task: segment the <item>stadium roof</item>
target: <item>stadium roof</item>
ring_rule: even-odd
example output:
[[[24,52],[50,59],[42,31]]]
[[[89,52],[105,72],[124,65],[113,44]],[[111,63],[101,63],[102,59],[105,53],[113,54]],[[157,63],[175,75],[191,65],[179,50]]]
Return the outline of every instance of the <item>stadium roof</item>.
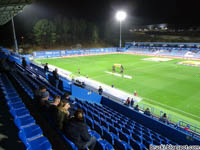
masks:
[[[31,1],[33,0],[0,0],[0,25],[4,25],[5,24],[12,19],[12,17],[16,16],[16,15],[22,11],[25,6],[33,2]]]

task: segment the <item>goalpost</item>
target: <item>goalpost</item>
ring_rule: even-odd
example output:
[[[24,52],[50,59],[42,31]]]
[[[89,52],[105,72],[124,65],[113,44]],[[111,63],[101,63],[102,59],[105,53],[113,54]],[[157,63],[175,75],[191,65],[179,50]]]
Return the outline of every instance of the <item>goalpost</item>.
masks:
[[[115,71],[118,70],[120,71],[118,72],[123,73],[124,72],[124,68],[123,68],[122,64],[113,64],[112,69],[113,72],[117,72]],[[121,70],[119,70],[119,69],[120,69]]]

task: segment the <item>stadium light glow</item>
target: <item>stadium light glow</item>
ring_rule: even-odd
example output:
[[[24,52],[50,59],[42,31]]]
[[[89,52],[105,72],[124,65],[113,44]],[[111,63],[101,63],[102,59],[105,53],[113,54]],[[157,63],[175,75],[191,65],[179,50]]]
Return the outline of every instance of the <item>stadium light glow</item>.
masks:
[[[127,17],[126,12],[122,11],[118,11],[116,14],[116,18],[120,23],[120,49],[121,47],[121,23],[124,19],[125,21],[126,15]]]
[[[122,11],[118,11],[116,14],[116,18],[118,21],[122,21],[125,20],[126,16],[126,12]]]

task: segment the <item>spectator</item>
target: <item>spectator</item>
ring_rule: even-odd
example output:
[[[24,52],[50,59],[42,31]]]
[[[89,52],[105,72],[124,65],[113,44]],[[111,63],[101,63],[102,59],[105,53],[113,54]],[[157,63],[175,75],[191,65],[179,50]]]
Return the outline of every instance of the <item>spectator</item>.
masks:
[[[134,102],[133,97],[130,102],[131,107],[133,108],[134,106]]]
[[[75,106],[75,105],[70,99],[70,95],[66,92],[62,97],[62,101],[63,101],[70,104],[70,110],[69,108],[70,115],[73,115],[74,114],[74,110],[73,110]]]
[[[151,113],[148,107],[144,112],[145,115],[150,116],[151,116]]]
[[[89,150],[94,150],[94,148],[96,144],[96,138],[89,135],[88,130],[87,124],[84,123],[83,110],[79,109],[77,109],[73,118],[71,118],[67,126],[64,126],[64,132],[67,137],[70,140],[79,148],[77,149],[83,150],[87,148],[88,146]]]
[[[52,119],[52,120],[56,120],[57,118],[58,106],[61,102],[61,100],[60,96],[55,96],[54,99],[53,103],[50,104],[48,111]]]
[[[55,87],[58,88],[59,84],[59,77],[57,68],[53,71],[53,75],[55,82]]]
[[[61,97],[59,96],[55,96],[54,99],[53,103],[50,104],[57,107],[59,105],[61,101]]]
[[[165,112],[159,120],[165,123],[168,123],[168,121],[166,113]]]
[[[44,66],[44,70],[46,74],[49,70],[48,65],[48,64],[47,62]]]
[[[129,106],[130,104],[130,98],[128,97],[125,103],[125,105]]]
[[[100,85],[98,91],[99,95],[102,95],[103,91],[102,87]]]
[[[134,92],[134,96],[138,96],[137,91],[136,93],[136,89]]]
[[[36,90],[35,93],[34,97],[35,101],[35,102],[36,107],[40,107],[38,108],[42,111],[45,111],[49,106],[49,100],[48,102],[49,97],[49,93],[46,88],[46,87],[42,85],[43,86],[38,87],[40,88]]]
[[[58,106],[58,110],[56,115],[56,119],[55,121],[56,127],[57,127],[61,130],[63,129],[63,125],[67,124],[67,123],[69,119],[70,114],[68,110],[69,110],[70,106],[69,103],[64,102],[60,102]]]
[[[46,112],[46,111],[49,107],[50,105],[48,100],[49,98],[49,92],[47,91],[43,92],[41,92],[39,96],[39,101],[38,105],[39,103],[39,108],[42,112]]]
[[[134,109],[134,110],[139,111],[139,106],[137,104]]]
[[[38,88],[40,89],[36,89],[35,94],[35,99],[37,100],[41,99],[40,98],[41,93],[47,91],[46,87],[42,85]]]
[[[63,99],[61,100],[69,103],[71,103],[70,100],[70,94],[66,92],[65,94],[64,92],[64,94],[61,99]]]
[[[23,57],[22,60],[22,65],[24,68],[25,69],[26,69],[27,63],[25,57]]]

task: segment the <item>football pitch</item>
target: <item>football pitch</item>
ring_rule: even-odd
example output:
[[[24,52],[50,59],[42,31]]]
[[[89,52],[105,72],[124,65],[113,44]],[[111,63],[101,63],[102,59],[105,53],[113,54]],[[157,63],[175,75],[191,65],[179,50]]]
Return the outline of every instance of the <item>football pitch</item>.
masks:
[[[196,67],[192,66],[177,64],[178,63],[187,60],[175,59],[160,62],[150,61],[143,60],[147,58],[152,58],[152,56],[143,56],[124,54],[112,54],[108,55],[86,56],[67,58],[41,59],[35,60],[38,62],[47,63],[72,72],[76,75],[79,68],[82,76],[88,75],[89,78],[103,83],[111,86],[113,83],[115,88],[119,89],[128,93],[132,93],[136,90],[139,96],[143,98],[139,103],[155,108],[155,110],[163,110],[163,112],[166,112],[172,116],[176,116],[184,119],[200,126],[200,67]],[[127,78],[107,73],[108,72],[112,72],[112,66],[115,64],[122,64],[124,68],[124,75],[127,75],[133,78]],[[119,68],[116,72],[120,72]]]

